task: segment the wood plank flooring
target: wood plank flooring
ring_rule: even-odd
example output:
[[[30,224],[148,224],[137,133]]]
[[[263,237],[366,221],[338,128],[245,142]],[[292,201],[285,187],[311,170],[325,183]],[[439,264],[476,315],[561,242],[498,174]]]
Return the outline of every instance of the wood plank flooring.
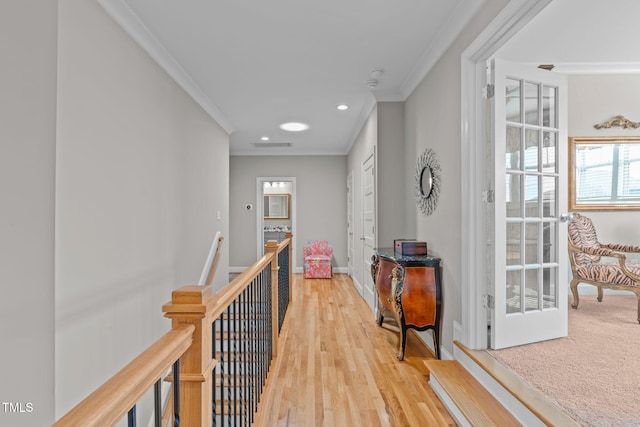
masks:
[[[398,330],[393,321],[386,321],[381,328],[376,324],[373,313],[357,292],[349,276],[345,274],[336,274],[333,279],[306,279],[295,273],[292,285],[292,300],[281,333],[279,355],[272,363],[269,380],[263,394],[254,426],[346,426],[350,427],[391,426],[455,426],[455,423],[428,384],[428,373],[423,360],[434,357],[411,332],[408,337],[404,362],[397,361]]]

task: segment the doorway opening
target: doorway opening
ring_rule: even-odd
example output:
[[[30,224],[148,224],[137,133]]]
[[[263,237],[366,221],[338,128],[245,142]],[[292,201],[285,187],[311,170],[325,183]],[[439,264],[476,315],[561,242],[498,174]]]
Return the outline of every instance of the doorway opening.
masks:
[[[264,255],[264,246],[268,240],[274,240],[279,243],[285,239],[286,232],[291,232],[295,240],[297,219],[296,210],[296,177],[258,177],[256,183],[256,217],[257,255],[258,259]],[[296,245],[292,245],[292,270],[296,270]]]

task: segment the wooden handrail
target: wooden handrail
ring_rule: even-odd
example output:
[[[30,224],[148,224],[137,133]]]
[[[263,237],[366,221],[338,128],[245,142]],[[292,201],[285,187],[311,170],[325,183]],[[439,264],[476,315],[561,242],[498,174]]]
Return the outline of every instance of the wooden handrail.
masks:
[[[184,286],[172,292],[171,301],[163,306],[164,315],[172,320],[172,329],[54,424],[54,427],[84,426],[107,426],[116,424],[169,369],[179,358],[180,362],[179,403],[181,421],[185,426],[210,425],[212,416],[213,370],[229,361],[215,360],[212,353],[217,351],[211,327],[224,318],[226,312],[231,306],[238,307],[238,298],[257,282],[271,287],[271,295],[267,305],[271,313],[270,324],[263,329],[271,331],[270,345],[261,349],[267,365],[277,355],[278,321],[278,254],[288,249],[289,262],[288,283],[291,283],[291,246],[292,236],[289,232],[286,239],[279,244],[270,241],[265,249],[267,253],[259,260],[229,284],[214,294],[211,285]],[[262,280],[268,270],[269,281]]]
[[[55,423],[53,427],[65,427],[76,426],[80,427],[99,426],[107,426],[116,424],[162,376],[191,346],[194,326],[185,324],[174,328],[158,340],[110,379]]]

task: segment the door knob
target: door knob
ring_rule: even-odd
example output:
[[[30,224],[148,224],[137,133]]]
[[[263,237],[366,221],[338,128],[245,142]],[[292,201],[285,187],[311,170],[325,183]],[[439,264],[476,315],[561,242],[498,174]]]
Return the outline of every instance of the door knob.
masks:
[[[564,213],[560,215],[560,221],[564,223],[565,222],[571,222],[574,218],[574,214],[572,213]]]

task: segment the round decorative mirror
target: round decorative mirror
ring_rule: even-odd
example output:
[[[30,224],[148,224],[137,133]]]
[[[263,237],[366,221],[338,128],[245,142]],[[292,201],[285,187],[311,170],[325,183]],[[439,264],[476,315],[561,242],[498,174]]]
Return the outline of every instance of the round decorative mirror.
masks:
[[[417,204],[423,214],[428,215],[432,214],[436,207],[440,190],[440,178],[441,170],[434,151],[430,149],[426,149],[419,157],[416,166],[416,190],[415,195]]]
[[[424,166],[421,172],[420,183],[420,189],[421,195],[425,197],[429,197],[433,187],[433,179],[432,175],[431,170],[428,166]]]

